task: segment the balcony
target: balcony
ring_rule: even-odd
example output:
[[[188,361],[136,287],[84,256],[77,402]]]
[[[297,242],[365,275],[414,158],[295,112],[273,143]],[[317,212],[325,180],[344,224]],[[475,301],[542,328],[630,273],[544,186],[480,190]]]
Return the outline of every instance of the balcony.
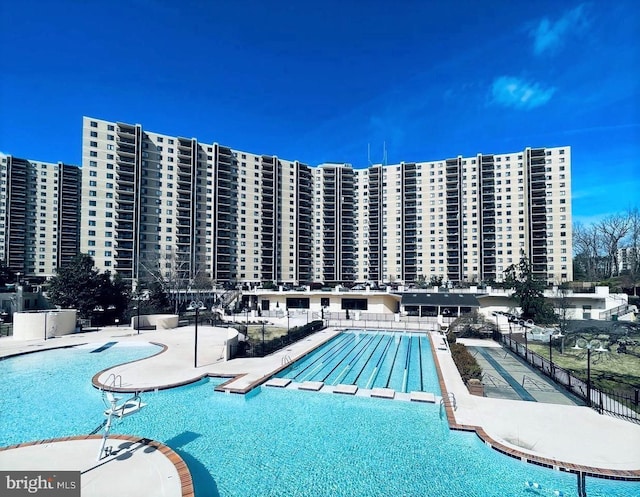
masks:
[[[124,156],[118,153],[117,158],[116,156],[116,161],[118,164],[131,165],[135,165],[135,160],[126,154]]]
[[[136,128],[134,126],[122,124],[118,124],[117,129],[117,133],[118,137],[126,141],[132,141],[135,143]]]

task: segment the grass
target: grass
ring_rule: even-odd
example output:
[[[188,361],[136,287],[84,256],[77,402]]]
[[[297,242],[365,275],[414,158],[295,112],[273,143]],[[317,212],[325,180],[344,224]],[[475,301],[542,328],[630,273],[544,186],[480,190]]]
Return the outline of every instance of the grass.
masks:
[[[587,350],[577,350],[573,348],[578,337],[588,340],[595,339],[601,340],[602,344],[610,352],[591,352],[591,380],[593,385],[599,389],[619,392],[633,397],[635,389],[640,388],[640,337],[620,337],[605,335],[589,335],[583,333],[579,334],[568,334],[564,341],[564,352],[561,351],[560,343],[554,342],[552,356],[554,364],[569,371],[586,382],[587,374]],[[549,348],[548,343],[541,344],[529,341],[528,348],[542,357],[549,359]],[[626,344],[626,353],[618,353],[621,339]]]
[[[287,334],[287,327],[282,327],[270,325],[265,325],[264,330],[264,338],[265,342],[266,342],[274,338],[278,338]],[[248,325],[247,330],[247,334],[249,338],[252,343],[259,343],[262,341],[263,337],[262,333],[263,329],[262,325]]]

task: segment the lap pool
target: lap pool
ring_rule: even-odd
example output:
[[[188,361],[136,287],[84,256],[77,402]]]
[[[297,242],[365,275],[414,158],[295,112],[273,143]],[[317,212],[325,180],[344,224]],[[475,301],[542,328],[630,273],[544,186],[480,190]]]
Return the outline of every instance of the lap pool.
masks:
[[[379,331],[349,330],[341,333],[276,375],[277,377],[290,379],[295,382],[318,381],[330,385],[347,384],[366,389],[386,388],[405,393],[413,391],[430,392],[440,396],[440,390],[428,335],[421,333]]]
[[[197,497],[238,496],[347,496],[351,497],[394,496],[554,496],[557,490],[567,496],[577,496],[575,475],[554,471],[518,461],[487,448],[475,434],[450,431],[437,405],[305,392],[289,389],[263,388],[244,396],[214,392],[214,386],[225,380],[212,378],[181,388],[143,394],[147,407],[113,427],[112,432],[155,439],[169,446],[184,458],[192,474]],[[89,433],[104,420],[101,395],[90,383],[92,375],[106,367],[150,355],[159,350],[154,347],[123,347],[118,344],[93,355],[90,349],[70,349],[41,352],[0,361],[0,446],[41,439]],[[587,478],[587,496],[638,496],[639,484]],[[538,483],[538,490],[525,485],[526,481]]]

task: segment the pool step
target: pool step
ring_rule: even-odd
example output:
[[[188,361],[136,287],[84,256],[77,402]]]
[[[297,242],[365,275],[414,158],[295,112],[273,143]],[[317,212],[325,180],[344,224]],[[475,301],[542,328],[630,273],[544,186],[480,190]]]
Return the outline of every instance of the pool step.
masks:
[[[291,379],[285,378],[272,378],[265,383],[265,386],[284,388],[288,386],[292,381]]]
[[[435,396],[433,393],[425,392],[419,392],[415,391],[410,393],[410,400],[413,401],[418,402],[435,403]]]
[[[339,384],[334,386],[318,381],[307,381],[300,383],[294,382],[285,378],[272,378],[264,384],[266,386],[310,391],[348,395],[363,397],[391,399],[402,401],[408,401],[428,403],[436,403],[436,397],[435,393],[415,391],[407,393],[397,392],[392,389],[384,388],[365,389],[353,384]]]
[[[390,389],[386,388],[375,388],[371,390],[371,397],[381,398],[392,399],[395,397],[395,390]]]
[[[355,395],[358,390],[358,386],[356,385],[344,384],[339,384],[334,387],[333,392],[334,393],[344,394],[351,395]]]
[[[302,390],[318,391],[324,386],[324,382],[316,381],[306,381],[302,383],[301,383],[298,388]]]

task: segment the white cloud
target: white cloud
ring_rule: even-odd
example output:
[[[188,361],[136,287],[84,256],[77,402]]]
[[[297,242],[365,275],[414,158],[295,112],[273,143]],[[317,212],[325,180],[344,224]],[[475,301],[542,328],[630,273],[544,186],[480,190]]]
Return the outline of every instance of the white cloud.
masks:
[[[537,83],[529,82],[519,78],[510,76],[500,76],[493,81],[491,92],[492,102],[505,107],[509,107],[517,109],[528,110],[546,104],[551,98],[555,92],[555,88],[552,87],[546,88]]]
[[[584,32],[590,23],[585,12],[585,3],[565,12],[559,19],[554,22],[545,17],[538,22],[535,26],[530,29],[529,33],[533,38],[533,50],[536,55],[541,55],[547,52],[552,52],[561,47],[567,36]]]

